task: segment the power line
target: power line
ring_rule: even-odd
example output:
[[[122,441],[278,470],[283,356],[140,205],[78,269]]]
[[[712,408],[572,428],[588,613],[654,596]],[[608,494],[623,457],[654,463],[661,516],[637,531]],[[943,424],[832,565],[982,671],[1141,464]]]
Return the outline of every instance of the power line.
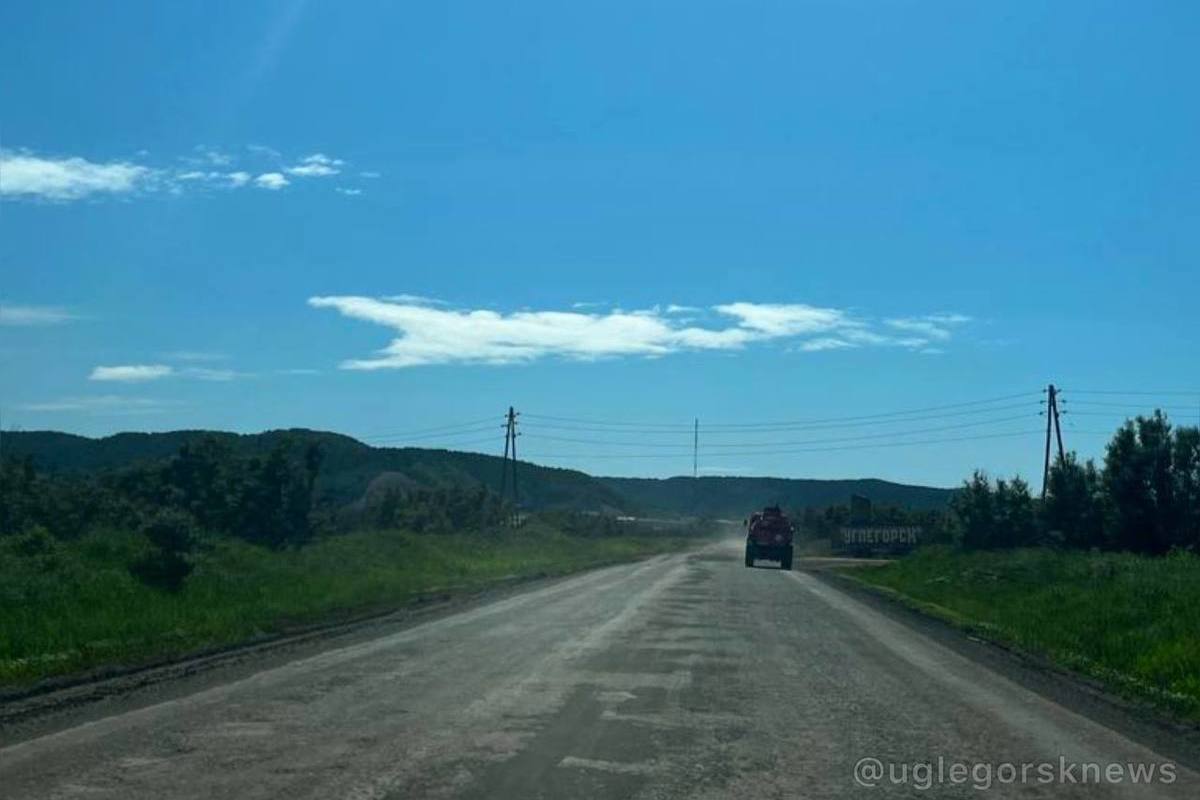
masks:
[[[960,442],[1036,435],[1042,432],[1037,429],[960,437],[912,441],[913,442],[891,442],[835,447],[792,449],[772,451],[724,452],[706,454],[706,457],[731,457],[796,454],[800,453],[837,452],[849,450],[862,450]],[[569,454],[531,453],[525,458],[563,459],[658,458],[680,458],[678,453],[604,454]]]
[[[487,423],[494,423],[497,418],[490,416],[489,417],[463,422],[425,428],[399,431],[379,431],[363,434],[368,438],[381,438],[394,437],[417,436],[424,434],[477,426]]]
[[[1200,397],[1200,390],[1188,391],[1155,391],[1133,390],[1129,391],[1107,390],[1089,390],[1067,389],[1059,391],[1065,394],[1098,395],[1153,396],[1177,396]]]
[[[1114,403],[1099,401],[1079,401],[1068,398],[1064,398],[1060,402],[1066,406],[1084,406],[1088,408],[1109,408],[1122,409],[1128,411],[1133,411],[1136,409],[1131,409],[1129,403]],[[1152,404],[1154,409],[1166,411],[1195,411],[1194,406]],[[1147,408],[1144,405],[1142,409]]]
[[[1069,409],[1065,409],[1060,413],[1064,415],[1078,416],[1119,417],[1128,417],[1132,415],[1140,416],[1145,414],[1145,411],[1130,411],[1126,412],[1114,411],[1077,411]]]
[[[905,410],[863,415],[846,416],[817,419],[752,423],[706,423],[706,431],[712,428],[771,428],[814,425],[826,423],[888,418],[990,404],[1021,398],[1031,398],[1037,396],[1039,392],[1022,392],[990,398]],[[538,419],[603,427],[632,427],[648,429],[661,429],[665,431],[686,431],[693,427],[684,423],[657,423],[591,419],[527,413],[523,415],[528,419]]]
[[[504,427],[494,422],[489,423],[459,430],[436,432],[421,434],[396,434],[367,437],[374,441],[419,441],[442,438],[449,436],[456,436],[473,434]]]
[[[705,429],[707,435],[741,435],[758,433],[765,434],[793,431],[867,427],[881,425],[889,425],[991,413],[1041,405],[1033,400],[1026,402],[925,415],[899,418],[862,418],[858,421],[797,423],[789,426],[768,428],[754,427],[730,428],[727,423],[725,428],[713,430],[707,423]],[[683,436],[691,431],[691,426],[679,429],[635,428],[620,429],[599,427],[588,427],[542,422],[535,422],[535,427],[573,432],[618,433],[644,433]]]
[[[493,434],[486,437],[472,439],[464,441],[450,441],[452,442],[437,441],[429,443],[422,443],[419,449],[450,449],[488,443],[494,444],[495,438]],[[393,443],[379,442],[372,440],[366,440],[364,443],[374,447],[378,447],[392,449],[403,449],[408,446],[403,443]]]
[[[839,437],[813,440],[791,441],[745,442],[709,444],[705,447],[706,454],[712,449],[803,446],[804,445],[891,438],[954,430],[985,425],[998,424],[1030,418],[1033,414],[1022,414],[999,418],[903,431],[892,431],[848,437]],[[616,441],[600,439],[567,437],[539,434],[534,431],[535,439],[583,444],[596,444],[612,446],[647,447],[680,449],[691,448],[693,444],[634,441]]]

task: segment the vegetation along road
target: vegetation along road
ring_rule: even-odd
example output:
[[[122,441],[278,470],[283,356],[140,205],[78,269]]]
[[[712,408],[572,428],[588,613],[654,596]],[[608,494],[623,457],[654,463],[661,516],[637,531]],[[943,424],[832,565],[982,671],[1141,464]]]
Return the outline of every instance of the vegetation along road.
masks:
[[[1165,753],[1134,727],[1099,721],[1045,690],[1033,691],[1015,666],[982,659],[816,572],[743,568],[736,539],[695,550],[594,570],[444,615],[202,685],[150,703],[112,700],[59,730],[43,731],[0,748],[0,782],[7,798],[75,797],[149,798],[626,797],[807,797],[920,796],[922,786],[933,785],[932,796],[976,796],[984,783],[999,796],[1195,797],[1200,783],[1190,756]],[[1152,782],[1134,784],[1129,769],[1157,769]],[[860,770],[873,759],[885,770],[882,778]],[[921,770],[942,760],[944,775]]]

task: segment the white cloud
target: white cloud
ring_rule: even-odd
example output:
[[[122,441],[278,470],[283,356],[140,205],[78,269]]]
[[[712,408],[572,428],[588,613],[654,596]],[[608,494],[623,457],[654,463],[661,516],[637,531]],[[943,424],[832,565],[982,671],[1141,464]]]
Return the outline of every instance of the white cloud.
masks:
[[[365,171],[360,171],[359,174],[360,177],[368,179],[377,179],[382,177],[381,173],[377,171],[372,171],[369,170]]]
[[[71,201],[98,195],[120,196],[138,193],[166,193],[177,196],[194,190],[237,189],[250,185],[269,190],[279,190],[289,185],[288,176],[307,178],[338,175],[346,162],[322,153],[313,153],[288,166],[279,152],[262,146],[248,146],[253,155],[247,158],[261,162],[256,174],[244,169],[229,170],[235,157],[209,147],[197,146],[191,153],[159,167],[127,160],[95,162],[79,157],[44,157],[27,150],[0,150],[0,196],[9,199]],[[344,195],[362,194],[359,188],[339,187],[335,190]],[[139,161],[149,156],[145,151],[139,151]],[[367,172],[369,176],[379,177],[379,173]],[[265,158],[272,166],[261,165]],[[188,166],[179,169],[180,162]]]
[[[32,412],[82,412],[116,414],[153,413],[162,410],[162,402],[153,399],[112,395],[102,395],[98,396],[69,397],[56,400],[31,403],[18,406],[20,410]]]
[[[338,187],[334,190],[341,194],[348,196],[357,196],[362,194],[362,189],[352,188]]]
[[[339,159],[331,158],[321,153],[316,153],[302,158],[299,165],[286,168],[286,172],[294,176],[307,177],[319,177],[337,175],[345,161]]]
[[[278,161],[282,160],[282,153],[274,148],[268,146],[256,144],[246,145],[246,149],[257,156],[270,160]]]
[[[255,185],[260,188],[275,191],[279,190],[289,185],[289,182],[283,174],[276,172],[271,172],[258,175],[254,180]]]
[[[215,166],[227,166],[233,163],[233,157],[212,148],[198,145],[195,149],[201,159]]]
[[[802,334],[822,332],[853,324],[845,312],[837,309],[822,308],[801,304],[759,304],[744,302],[737,302],[713,307],[720,313],[738,318],[740,327],[774,337],[791,336]]]
[[[421,295],[411,294],[398,294],[380,297],[381,300],[403,304],[422,305],[441,306],[448,305],[445,301]]]
[[[59,158],[40,157],[30,152],[0,150],[0,195],[60,201],[77,200],[96,193],[127,194],[147,186],[155,176],[155,171],[145,166],[125,161],[98,163],[77,157]]]
[[[60,324],[77,318],[73,315],[60,307],[42,306],[25,306],[5,305],[0,307],[0,326],[40,326]]]
[[[292,376],[313,376],[322,374],[320,370],[308,368],[290,368],[275,370],[276,374]]]
[[[188,367],[179,371],[178,374],[187,377],[205,381],[224,382],[230,381],[240,377],[245,377],[245,374],[229,369],[219,369],[199,367]]]
[[[944,341],[952,337],[952,328],[969,322],[971,318],[960,314],[933,314],[915,317],[894,318],[885,320],[885,324],[895,329],[927,338],[931,340]]]
[[[928,338],[894,337],[874,332],[868,322],[851,317],[847,311],[799,304],[760,304],[741,302],[713,306],[708,326],[677,318],[657,307],[633,311],[613,310],[604,312],[524,310],[506,314],[484,309],[462,310],[432,306],[426,299],[400,295],[381,299],[356,296],[312,297],[308,303],[315,308],[333,308],[345,316],[395,329],[399,335],[371,357],[344,361],[342,368],[368,370],[448,363],[524,363],[547,357],[587,360],[625,356],[656,357],[687,350],[737,350],[756,343],[815,336],[798,344],[802,352],[871,345],[917,349],[929,344]]]
[[[174,372],[173,368],[167,365],[156,364],[152,365],[135,365],[101,366],[95,367],[89,376],[89,380],[98,381],[125,382],[143,382],[155,380],[171,376]]]
[[[858,345],[852,342],[842,339],[831,337],[823,337],[804,341],[799,346],[800,350],[806,352],[818,352],[822,351],[844,349],[857,347]]]
[[[142,365],[96,366],[89,376],[89,380],[117,382],[143,382],[169,378],[183,378],[215,382],[226,382],[240,378],[251,377],[251,373],[240,372],[232,369],[201,366],[185,366],[177,367],[165,364]],[[182,352],[170,355],[176,360],[197,362],[221,360],[224,356],[216,354]]]

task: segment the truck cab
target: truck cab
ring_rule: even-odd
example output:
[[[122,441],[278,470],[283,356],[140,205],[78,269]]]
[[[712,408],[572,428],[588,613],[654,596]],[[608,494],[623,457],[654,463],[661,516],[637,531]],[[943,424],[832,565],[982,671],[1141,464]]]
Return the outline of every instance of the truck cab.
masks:
[[[752,567],[757,559],[778,561],[782,570],[791,570],[793,559],[793,543],[794,527],[778,505],[766,506],[761,512],[754,512],[744,523],[747,529],[745,556],[745,567]]]

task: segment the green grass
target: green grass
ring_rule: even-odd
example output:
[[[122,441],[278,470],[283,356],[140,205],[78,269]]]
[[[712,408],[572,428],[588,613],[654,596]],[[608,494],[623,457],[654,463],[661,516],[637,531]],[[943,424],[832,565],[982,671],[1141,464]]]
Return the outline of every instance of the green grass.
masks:
[[[882,567],[854,569],[853,577],[896,593],[918,607],[986,637],[1017,646],[1096,679],[1127,697],[1147,700],[1184,717],[1200,720],[1200,557],[1186,553],[1157,558],[1132,555],[1053,551],[1046,549],[970,553],[934,546]]]
[[[103,665],[134,664],[237,642],[307,624],[401,606],[427,595],[469,592],[507,578],[563,574],[593,566],[686,547],[697,540],[663,536],[571,537],[533,525],[499,535],[415,535],[399,531],[365,532],[327,538],[298,550],[272,551],[227,538],[212,539],[198,555],[196,571],[176,595],[148,588],[130,576],[127,566],[146,545],[142,537],[124,533],[93,534],[31,557],[0,548],[0,685],[24,685],[49,676],[76,673]]]

